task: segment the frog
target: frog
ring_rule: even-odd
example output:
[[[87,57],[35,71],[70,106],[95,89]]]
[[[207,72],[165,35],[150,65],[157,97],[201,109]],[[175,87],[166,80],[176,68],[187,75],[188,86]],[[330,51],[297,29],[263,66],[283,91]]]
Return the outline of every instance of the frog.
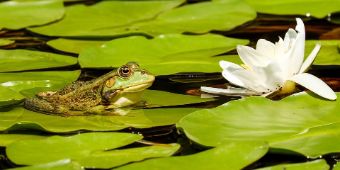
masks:
[[[40,92],[34,97],[26,99],[23,104],[25,108],[32,111],[65,116],[74,116],[89,115],[93,114],[98,115],[98,114],[105,115],[123,115],[127,112],[122,112],[119,108],[126,108],[135,105],[141,101],[141,96],[144,90],[151,86],[155,80],[155,76],[150,73],[146,70],[141,68],[136,62],[128,62],[128,63],[97,78],[87,81],[81,81],[79,80],[72,83],[57,91],[50,91]]]

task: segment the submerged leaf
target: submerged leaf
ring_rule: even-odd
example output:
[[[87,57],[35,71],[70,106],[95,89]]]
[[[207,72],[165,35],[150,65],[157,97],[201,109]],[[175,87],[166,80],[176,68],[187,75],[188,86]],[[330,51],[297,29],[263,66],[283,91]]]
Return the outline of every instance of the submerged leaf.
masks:
[[[11,144],[6,147],[6,153],[9,159],[13,162],[20,165],[30,165],[46,163],[55,161],[63,159],[67,159],[78,160],[83,158],[93,153],[91,152],[108,150],[116,148],[130,144],[134,142],[143,138],[141,135],[126,133],[117,133],[109,132],[105,133],[101,132],[95,132],[93,133],[85,133],[72,136],[65,137],[59,136],[54,136],[39,140],[28,140],[18,141]]]
[[[37,0],[35,1],[8,1],[0,3],[0,28],[15,29],[19,29],[24,28],[30,26],[40,25],[48,23],[62,18],[64,14],[63,0]]]
[[[117,169],[123,169],[155,170],[164,169],[169,170],[174,169],[172,170],[183,169],[190,170],[223,169],[241,169],[252,163],[262,157],[268,151],[268,147],[265,143],[252,141],[254,142],[237,142],[225,144],[220,145],[215,148],[192,155],[171,157],[167,158],[162,158],[152,159],[141,162],[130,164]]]
[[[77,63],[77,58],[72,57],[58,54],[43,52],[18,49],[16,50],[0,50],[0,64],[3,66],[0,68],[0,72],[18,71],[29,70],[47,68],[61,67],[64,66],[73,65]]]
[[[131,61],[137,62],[153,74],[168,74],[186,71],[187,72],[199,71],[203,72],[210,71],[219,71],[220,69],[216,63],[220,59],[217,57],[211,57],[234,49],[237,44],[247,44],[249,40],[243,40],[231,38],[210,34],[196,36],[190,35],[168,34],[166,35],[161,35],[152,39],[146,39],[145,37],[137,36],[130,37],[113,40],[104,44],[100,47],[95,47],[84,50],[80,53],[79,60],[81,67],[86,68],[117,67]],[[201,65],[205,66],[216,65],[214,68],[199,66]]]
[[[250,97],[230,102],[216,108],[197,111],[181,119],[177,126],[182,129],[189,138],[200,144],[210,146],[215,146],[224,142],[258,140],[268,141],[271,146],[279,148],[288,149],[301,153],[307,156],[314,157],[333,152],[340,152],[340,147],[338,139],[340,127],[338,124],[340,118],[338,110],[340,106],[338,101],[331,101],[323,100],[303,93],[295,96],[290,96],[279,101],[274,101],[261,97]],[[307,141],[311,143],[306,144]]]

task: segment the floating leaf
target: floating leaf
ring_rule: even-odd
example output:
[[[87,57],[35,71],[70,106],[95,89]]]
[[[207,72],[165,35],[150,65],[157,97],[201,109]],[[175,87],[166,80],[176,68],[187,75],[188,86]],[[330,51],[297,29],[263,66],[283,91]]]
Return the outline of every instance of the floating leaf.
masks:
[[[46,115],[46,114],[29,111],[20,107],[5,109],[0,110],[0,131],[9,130],[7,129],[14,128],[19,129],[36,128],[52,132],[68,132],[80,130],[106,131],[119,130],[129,127],[144,128],[148,128],[156,126],[160,126],[171,125],[176,123],[184,116],[196,110],[196,108],[172,108],[166,109],[162,108],[158,109],[132,110],[124,116],[102,116],[98,115],[90,116],[77,116],[65,117],[53,115]]]
[[[340,139],[340,123],[333,123],[333,124],[310,128],[305,132],[301,133],[298,135],[289,136],[285,139],[276,142],[272,142],[271,145],[272,147],[283,148],[296,151],[305,155],[311,157],[315,158],[319,156],[327,153],[340,152],[340,145],[335,142],[335,141]]]
[[[325,160],[321,159],[322,160],[317,160],[309,162],[301,163],[299,163],[285,164],[268,167],[257,169],[258,170],[308,170],[312,169],[319,170],[327,170],[330,168]]]
[[[196,170],[217,169],[241,169],[257,160],[263,156],[268,150],[268,146],[261,142],[251,142],[237,142],[233,143],[223,144],[215,148],[195,154],[186,156],[179,156],[175,157],[163,158],[152,159],[137,163],[130,164],[117,169],[137,169],[141,170],[160,169],[168,169],[166,170],[175,169],[173,170],[180,169]]]
[[[58,54],[43,52],[18,49],[16,50],[0,50],[0,64],[3,66],[0,68],[0,72],[18,71],[29,70],[56,67],[60,67],[64,66],[73,65],[77,63],[77,58],[72,57]]]
[[[213,99],[208,99],[200,98],[200,96],[196,96],[179,94],[161,91],[153,90],[146,90],[143,95],[143,99],[147,102],[147,104],[151,106],[151,107],[154,106],[158,107],[159,106],[172,106],[189,104],[207,102],[205,101],[210,101]]]
[[[340,55],[338,47],[339,44],[340,46],[340,40],[310,40],[306,41],[306,56],[305,54],[306,58],[308,55],[312,50],[315,46],[316,44],[320,44],[321,46],[321,48],[313,64],[314,65],[340,65]]]
[[[142,161],[143,160],[148,158],[163,157],[167,157],[173,155],[180,147],[180,145],[176,144],[162,144],[158,145],[144,147],[134,148],[114,150],[102,152],[97,152],[93,153],[78,161],[83,167],[90,168],[101,168],[106,169],[126,164],[130,162]]]
[[[271,146],[286,149],[290,149],[297,152],[301,152],[307,156],[314,157],[332,152],[340,152],[340,146],[338,142],[340,127],[338,123],[340,120],[339,112],[340,106],[338,101],[331,101],[323,100],[304,93],[298,95],[290,96],[279,101],[272,101],[263,97],[251,97],[229,102],[216,108],[212,109],[199,110],[181,119],[177,126],[182,129],[189,138],[200,144],[210,146],[215,146],[223,142],[236,140],[240,141],[257,140],[261,140],[268,141]],[[307,141],[312,143],[308,146]],[[336,93],[339,98],[340,93]]]
[[[338,161],[333,167],[333,169],[331,170],[340,170],[340,163]]]
[[[4,106],[14,104],[20,102],[23,98],[24,100],[24,96],[17,92],[8,88],[1,86],[0,87],[0,108]]]
[[[0,46],[4,46],[9,45],[14,43],[15,41],[7,39],[0,39]]]
[[[256,12],[247,4],[243,1],[233,0],[227,0],[222,2],[204,2],[187,5],[165,12],[159,15],[156,19],[149,22],[138,23],[130,27],[129,31],[133,30],[137,32],[139,31],[144,32],[148,34],[154,35],[158,35],[166,33],[181,33],[185,32],[202,33],[206,33],[212,30],[230,30],[248,21],[252,20],[256,18]],[[201,10],[204,9],[204,12]]]
[[[6,87],[18,92],[29,89],[36,88],[40,88],[40,90],[56,90],[56,89],[64,87],[65,85],[70,83],[74,81],[79,77],[80,71],[42,71],[40,72],[29,72],[7,73],[0,73],[0,86]],[[33,96],[34,95],[36,91],[40,91],[37,89],[38,90],[34,91]],[[32,94],[31,92],[30,95],[32,95]]]
[[[59,39],[52,40],[47,42],[48,45],[58,50],[74,53],[78,54],[79,53],[85,49],[92,47],[98,47],[108,41],[90,40],[83,40],[73,39],[69,39],[57,38]]]
[[[61,19],[64,14],[63,0],[39,0],[37,1],[8,1],[0,3],[0,28],[17,29],[25,28],[25,27],[45,24],[56,20]]]
[[[257,12],[273,14],[282,15],[303,15],[308,16],[310,15],[319,18],[321,18],[325,17],[329,14],[335,12],[339,12],[340,10],[338,6],[333,4],[339,4],[340,2],[339,0],[284,0],[274,0],[276,1],[268,0],[256,1],[250,0],[246,0],[246,2],[254,8]],[[221,0],[216,0],[219,1]]]
[[[75,162],[71,162],[71,160],[69,159],[65,159],[63,160],[59,160],[54,162],[50,162],[45,164],[41,164],[30,166],[16,168],[10,169],[13,170],[47,170],[45,169],[52,170],[84,170],[79,163]]]
[[[105,35],[101,33],[103,29],[111,29],[128,25],[134,23],[152,19],[161,12],[166,11],[179,5],[184,1],[181,0],[172,0],[168,1],[102,1],[90,6],[79,4],[66,7],[66,13],[65,17],[61,21],[41,27],[30,28],[30,30],[37,33],[52,36],[90,36]]]
[[[11,144],[6,147],[6,153],[9,159],[13,162],[20,165],[30,165],[46,163],[63,159],[67,159],[78,160],[92,154],[92,152],[108,150],[116,148],[130,144],[134,142],[143,138],[141,135],[127,133],[99,132],[93,133],[85,133],[67,137],[57,136],[48,137],[48,138],[40,140],[30,140],[18,141]]]
[[[198,71],[202,72],[211,71],[220,71],[218,64],[216,64],[219,58],[211,57],[234,49],[237,44],[247,44],[249,40],[243,40],[231,38],[210,34],[195,36],[175,34],[168,34],[166,35],[161,35],[152,39],[147,39],[144,37],[136,36],[118,39],[106,43],[100,47],[87,49],[82,52],[79,57],[80,65],[84,68],[93,67],[91,68],[110,67],[118,67],[130,61],[136,61],[144,68],[154,74],[168,74],[186,71],[189,72]],[[215,65],[212,70],[210,67],[202,67],[202,66]]]
[[[8,145],[14,142],[22,140],[27,140],[38,139],[42,139],[46,138],[46,136],[42,136],[33,134],[0,134],[0,146],[6,147]]]

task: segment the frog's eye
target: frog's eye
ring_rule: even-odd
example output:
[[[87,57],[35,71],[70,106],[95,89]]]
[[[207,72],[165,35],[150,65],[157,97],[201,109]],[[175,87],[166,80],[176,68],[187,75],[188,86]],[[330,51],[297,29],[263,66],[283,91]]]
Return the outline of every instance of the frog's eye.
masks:
[[[108,79],[105,83],[105,86],[109,88],[111,88],[115,83],[115,79],[113,78]]]
[[[129,67],[127,66],[123,66],[121,67],[120,67],[118,72],[119,74],[119,76],[124,77],[129,77],[131,75],[131,71]]]

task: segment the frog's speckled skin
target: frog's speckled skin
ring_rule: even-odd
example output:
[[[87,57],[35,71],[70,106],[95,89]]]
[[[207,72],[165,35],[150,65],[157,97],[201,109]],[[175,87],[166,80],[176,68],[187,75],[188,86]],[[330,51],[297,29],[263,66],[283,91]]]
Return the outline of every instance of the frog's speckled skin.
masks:
[[[151,86],[155,78],[155,77],[139,67],[138,64],[130,62],[116,70],[110,72],[96,79],[87,82],[81,81],[77,81],[56,92],[43,92],[38,94],[36,98],[25,99],[24,107],[30,110],[52,114],[67,115],[105,114],[115,114],[114,109],[134,104],[139,102],[141,92],[145,89]]]

